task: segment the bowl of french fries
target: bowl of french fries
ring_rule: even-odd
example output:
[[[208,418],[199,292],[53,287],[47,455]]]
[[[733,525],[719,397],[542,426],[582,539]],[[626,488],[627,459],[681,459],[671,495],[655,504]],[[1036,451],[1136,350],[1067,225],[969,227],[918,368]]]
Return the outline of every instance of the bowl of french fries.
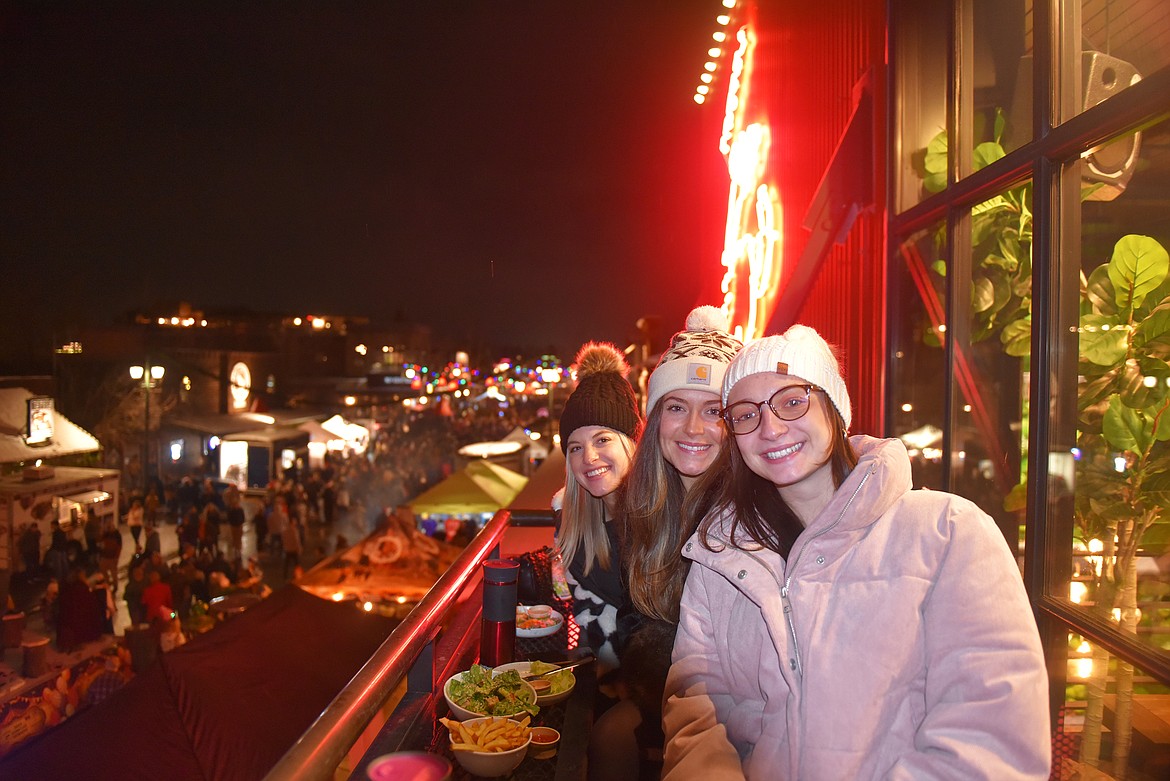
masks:
[[[524,759],[531,739],[530,717],[526,715],[518,721],[503,717],[485,717],[466,720],[461,722],[445,718],[439,719],[449,731],[451,749],[457,761],[465,770],[474,775],[488,777],[502,776],[514,770]]]

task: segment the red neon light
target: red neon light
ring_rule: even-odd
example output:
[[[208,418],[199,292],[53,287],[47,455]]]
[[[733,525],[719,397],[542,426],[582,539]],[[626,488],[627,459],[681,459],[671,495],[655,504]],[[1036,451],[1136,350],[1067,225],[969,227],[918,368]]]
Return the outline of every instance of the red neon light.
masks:
[[[776,300],[782,267],[781,206],[776,188],[765,179],[771,143],[771,130],[766,122],[755,122],[744,127],[746,105],[751,72],[754,37],[745,26],[737,32],[738,46],[732,62],[726,111],[719,146],[727,161],[730,181],[725,239],[721,262],[725,270],[721,285],[725,310],[734,333],[742,338],[754,338],[763,335]]]

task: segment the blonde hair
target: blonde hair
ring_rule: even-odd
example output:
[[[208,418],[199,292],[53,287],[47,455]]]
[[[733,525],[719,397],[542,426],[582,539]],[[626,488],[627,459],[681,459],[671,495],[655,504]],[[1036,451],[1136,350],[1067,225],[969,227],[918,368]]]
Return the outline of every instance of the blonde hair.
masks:
[[[589,574],[595,562],[605,569],[611,569],[612,553],[604,526],[606,510],[603,498],[594,497],[577,482],[567,458],[566,460],[566,480],[562,515],[556,543],[566,566],[573,560],[578,550],[583,549],[585,561],[584,574]],[[610,429],[615,434],[629,459],[635,448],[634,440],[621,432]]]

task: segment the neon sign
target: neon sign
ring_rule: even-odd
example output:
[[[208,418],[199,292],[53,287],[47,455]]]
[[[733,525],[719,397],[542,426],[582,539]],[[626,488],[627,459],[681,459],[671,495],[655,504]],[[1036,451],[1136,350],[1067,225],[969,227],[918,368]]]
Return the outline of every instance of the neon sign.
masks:
[[[765,122],[755,122],[744,126],[755,36],[745,26],[735,34],[738,45],[732,63],[724,122],[719,147],[727,161],[730,180],[724,247],[721,257],[725,272],[721,285],[728,319],[734,333],[741,338],[753,338],[763,335],[776,299],[782,266],[780,222],[781,206],[776,188],[764,180],[771,144],[771,130]]]

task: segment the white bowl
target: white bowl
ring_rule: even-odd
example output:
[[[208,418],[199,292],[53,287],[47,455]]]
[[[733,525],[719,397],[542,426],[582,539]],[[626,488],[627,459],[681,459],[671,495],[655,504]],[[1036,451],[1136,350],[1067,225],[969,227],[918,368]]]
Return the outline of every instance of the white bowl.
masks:
[[[455,702],[450,693],[451,682],[455,680],[461,680],[467,671],[464,671],[453,676],[444,684],[443,693],[452,714],[457,720],[462,721],[483,717],[487,715],[475,712],[462,707]],[[536,692],[528,682],[521,681],[523,687],[527,694],[527,701],[539,704]],[[508,714],[493,714],[497,716],[511,717],[525,715],[527,711],[519,710],[514,713]],[[493,670],[493,678],[496,671]]]
[[[484,777],[494,777],[506,775],[515,769],[524,760],[531,741],[530,735],[528,740],[516,748],[501,752],[484,752],[452,749],[452,753],[460,765],[471,774]],[[488,721],[488,717],[468,719],[464,723],[468,725]],[[449,738],[450,742],[454,743],[453,739]]]
[[[572,681],[571,685],[564,691],[554,694],[537,694],[536,704],[542,707],[559,703],[568,698],[575,687],[576,679],[573,671],[567,671]],[[521,661],[502,665],[492,669],[493,673],[497,674],[510,670],[515,670],[522,676],[530,672],[532,661]]]

